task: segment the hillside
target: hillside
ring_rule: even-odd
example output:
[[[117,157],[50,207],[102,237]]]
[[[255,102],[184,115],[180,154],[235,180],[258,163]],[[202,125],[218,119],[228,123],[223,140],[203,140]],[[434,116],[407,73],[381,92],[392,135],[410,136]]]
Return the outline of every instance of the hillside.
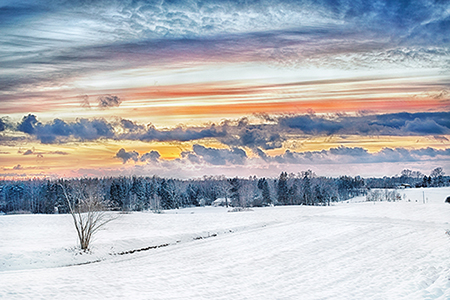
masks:
[[[124,214],[97,235],[90,254],[81,254],[75,249],[76,235],[69,215],[0,215],[0,299],[40,299],[224,299],[450,299],[450,237],[445,233],[450,227],[450,205],[443,202],[450,193],[450,188],[401,189],[402,202],[363,202],[359,199],[326,207],[287,206],[260,208],[239,212],[227,212],[226,208],[203,207],[165,211],[162,215],[149,212]]]

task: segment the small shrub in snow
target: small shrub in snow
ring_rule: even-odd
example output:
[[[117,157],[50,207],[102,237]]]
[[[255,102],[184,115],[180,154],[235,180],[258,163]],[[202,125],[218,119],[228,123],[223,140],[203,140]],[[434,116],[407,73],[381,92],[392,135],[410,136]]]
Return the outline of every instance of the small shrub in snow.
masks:
[[[382,190],[374,189],[376,190],[369,191],[366,196],[366,201],[386,201],[391,202],[400,201],[402,198],[400,194],[395,190],[384,189]]]
[[[17,211],[11,211],[6,214],[12,215],[25,214],[32,214],[32,212],[31,211],[19,210]]]
[[[240,207],[236,207],[227,211],[230,212],[236,212],[249,211],[253,211],[253,210],[249,208]]]

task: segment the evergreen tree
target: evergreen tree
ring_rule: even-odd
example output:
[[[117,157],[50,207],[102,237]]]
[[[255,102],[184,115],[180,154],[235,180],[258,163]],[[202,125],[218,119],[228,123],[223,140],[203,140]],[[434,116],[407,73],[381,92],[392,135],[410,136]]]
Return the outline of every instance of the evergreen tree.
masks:
[[[132,185],[131,190],[131,194],[133,198],[132,209],[135,210],[140,211],[144,209],[145,209],[147,202],[145,196],[145,185],[142,178],[140,177],[133,177]]]
[[[118,179],[114,179],[111,185],[110,190],[110,199],[112,207],[116,209],[123,209],[124,203],[123,198],[124,200],[124,194],[123,187],[119,179],[117,178]]]
[[[230,193],[231,205],[234,206],[239,206],[241,203],[240,195],[239,190],[241,186],[239,179],[236,177],[228,180],[231,186],[230,189]]]
[[[49,180],[48,180],[46,184],[43,188],[43,192],[44,200],[41,206],[40,207],[39,212],[42,213],[49,214],[54,212],[55,205],[57,201],[57,187],[56,183]]]
[[[306,174],[303,179],[303,200],[302,202],[307,205],[314,205],[314,201],[311,188],[311,183],[310,176],[307,174]]]
[[[178,208],[177,204],[175,200],[175,194],[173,181],[172,179],[166,180],[167,179],[162,179],[160,186],[158,190],[158,194],[160,198],[160,202],[162,210],[163,209],[171,209]]]
[[[196,186],[190,183],[187,187],[186,192],[188,200],[188,205],[193,205],[198,206],[200,205],[198,200],[199,200],[200,193],[200,189]]]
[[[288,194],[289,200],[289,205],[298,204],[298,188],[297,179],[294,179],[294,181],[290,188],[289,189]]]
[[[289,193],[288,192],[287,178],[287,174],[286,172],[282,172],[279,177],[277,186],[278,200],[279,203],[284,205],[288,204]]]
[[[260,190],[261,190],[263,201],[263,205],[266,205],[271,203],[270,192],[268,183],[266,179],[264,178],[262,178],[258,180],[258,184],[257,185]]]
[[[314,205],[318,204],[320,205],[324,204],[324,199],[322,191],[319,185],[315,185],[314,188],[314,192],[313,201]]]

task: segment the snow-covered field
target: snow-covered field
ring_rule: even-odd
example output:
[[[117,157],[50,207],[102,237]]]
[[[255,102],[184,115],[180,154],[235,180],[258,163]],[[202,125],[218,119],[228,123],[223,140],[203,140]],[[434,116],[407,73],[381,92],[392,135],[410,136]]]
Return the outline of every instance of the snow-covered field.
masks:
[[[281,299],[450,299],[450,236],[445,233],[450,227],[450,205],[443,202],[450,193],[450,188],[400,189],[403,200],[399,202],[363,202],[359,199],[326,207],[306,207],[296,206],[261,208],[240,212],[229,212],[224,208],[197,208],[168,211],[163,214],[143,213],[123,214],[97,235],[90,254],[81,254],[76,250],[77,240],[71,217],[66,215],[12,215],[0,216],[0,298],[9,299]]]

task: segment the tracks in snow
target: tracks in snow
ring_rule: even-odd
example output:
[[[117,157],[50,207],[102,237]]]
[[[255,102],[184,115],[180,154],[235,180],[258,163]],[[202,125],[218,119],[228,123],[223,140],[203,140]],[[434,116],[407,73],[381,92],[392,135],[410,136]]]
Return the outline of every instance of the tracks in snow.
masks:
[[[391,224],[402,225],[410,227],[439,227],[440,223],[398,219],[371,217],[358,217],[350,216],[328,215],[320,215],[304,216],[300,216],[293,219],[281,221],[275,221],[245,226],[237,227],[230,229],[210,231],[197,234],[186,234],[178,238],[173,242],[164,242],[159,244],[115,252],[108,253],[109,255],[99,259],[72,264],[60,266],[61,267],[78,266],[102,262],[114,257],[123,257],[123,259],[116,259],[120,261],[137,258],[130,255],[168,247],[212,238],[220,236],[228,235],[232,233],[240,233],[249,232],[255,230],[260,230],[265,227],[276,224],[282,226],[287,222],[303,222],[309,220],[332,220],[336,222],[366,223]]]
[[[122,256],[128,257],[128,259],[134,259],[129,256],[132,254],[165,248],[172,246],[198,241],[204,240],[220,236],[227,235],[240,232],[246,232],[263,228],[274,222],[268,223],[258,224],[251,226],[246,226],[238,227],[231,229],[224,230],[211,232],[205,232],[201,234],[196,234],[195,236],[189,235],[180,239],[178,239],[174,242],[166,243],[144,247],[127,250],[119,252],[115,252],[109,253],[109,257]],[[108,257],[103,257],[105,258],[80,263],[61,266],[61,267],[78,266],[96,263],[98,263],[109,260]],[[123,259],[121,259],[116,262],[123,261]]]

